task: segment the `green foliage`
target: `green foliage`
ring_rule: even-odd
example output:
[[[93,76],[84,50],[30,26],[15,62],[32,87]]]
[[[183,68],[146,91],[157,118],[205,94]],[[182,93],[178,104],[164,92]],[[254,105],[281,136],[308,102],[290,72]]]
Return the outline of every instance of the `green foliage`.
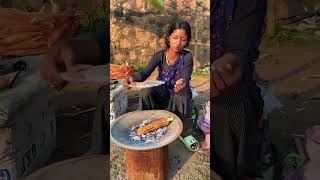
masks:
[[[28,12],[34,12],[36,10],[34,8],[29,5],[27,5],[23,8]]]
[[[200,116],[204,114],[203,110],[201,105],[197,104],[194,104],[193,106],[191,119],[192,121],[192,129],[195,130],[197,129],[197,121]]]
[[[140,72],[144,69],[144,65],[142,64],[140,64],[136,66],[136,72]]]
[[[281,26],[277,25],[279,26],[276,26],[275,33],[273,34],[265,34],[264,38],[266,41],[270,41],[270,42],[279,44],[284,42],[288,42],[294,40],[295,36],[300,33],[297,30],[285,28],[286,27]]]
[[[102,2],[104,2],[102,7],[98,7],[95,11],[90,12],[81,22],[81,24],[85,31],[92,32],[96,31],[98,27],[102,25],[102,26],[106,26],[109,22],[108,23],[109,16],[109,12],[106,5],[105,1]]]
[[[210,66],[208,65],[204,66],[206,67],[200,68],[196,68],[194,72],[193,71],[193,75],[198,76],[205,76],[210,75]]]
[[[202,6],[203,4],[203,0],[196,0],[196,2],[198,6]]]
[[[160,11],[164,11],[164,4],[163,0],[150,0],[150,2],[153,6],[154,7],[158,10]]]
[[[299,31],[295,29],[286,27],[279,25],[277,27],[276,25],[275,33],[273,34],[265,34],[263,38],[263,41],[265,45],[270,46],[274,46],[279,47],[285,45],[285,46],[292,45],[303,45],[312,44],[312,42],[320,42],[320,37],[315,36],[313,31],[307,30],[303,31]]]

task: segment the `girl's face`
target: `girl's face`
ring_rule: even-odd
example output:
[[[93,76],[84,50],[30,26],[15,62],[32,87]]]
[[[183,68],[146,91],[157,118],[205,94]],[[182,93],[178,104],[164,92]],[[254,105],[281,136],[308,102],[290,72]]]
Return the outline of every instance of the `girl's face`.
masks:
[[[188,38],[187,39],[187,34],[185,29],[177,29],[173,31],[169,37],[170,50],[171,49],[175,51],[175,52],[179,52],[185,48],[187,44]]]

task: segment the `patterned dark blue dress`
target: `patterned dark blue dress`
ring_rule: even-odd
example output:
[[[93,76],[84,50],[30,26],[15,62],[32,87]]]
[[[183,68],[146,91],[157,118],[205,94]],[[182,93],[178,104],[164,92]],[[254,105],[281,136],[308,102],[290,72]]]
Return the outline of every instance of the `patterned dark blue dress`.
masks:
[[[192,112],[191,107],[191,103],[192,95],[189,83],[191,79],[193,64],[193,60],[192,53],[183,49],[180,53],[180,55],[175,64],[169,65],[166,60],[166,49],[158,52],[151,58],[149,63],[147,66],[140,74],[142,81],[146,80],[157,67],[159,74],[157,79],[166,82],[163,85],[150,88],[142,89],[139,100],[139,110],[149,110],[160,109],[167,110],[174,113],[178,116],[183,120],[190,117]],[[185,88],[176,94],[173,90],[176,83],[180,78],[184,79],[186,84]]]

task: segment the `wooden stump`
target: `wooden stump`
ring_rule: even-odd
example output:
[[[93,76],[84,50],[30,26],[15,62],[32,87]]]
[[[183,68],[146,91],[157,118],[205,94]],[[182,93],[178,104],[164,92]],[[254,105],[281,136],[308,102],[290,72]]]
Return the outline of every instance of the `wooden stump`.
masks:
[[[134,150],[130,150],[126,149],[125,152],[126,161],[127,169],[128,180],[164,180],[166,179],[168,164],[168,146],[165,146],[160,148],[149,150],[140,151]]]

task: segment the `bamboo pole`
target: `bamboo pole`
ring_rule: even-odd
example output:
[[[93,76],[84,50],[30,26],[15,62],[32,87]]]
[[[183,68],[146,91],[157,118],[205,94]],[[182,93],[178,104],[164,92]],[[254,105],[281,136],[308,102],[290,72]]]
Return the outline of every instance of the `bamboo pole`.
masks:
[[[198,53],[199,55],[198,50],[199,52],[198,47],[198,42],[199,38],[198,36],[199,26],[198,22],[199,16],[199,10],[198,6],[200,5],[196,4],[195,11],[196,12],[195,19],[195,38],[194,53],[195,62],[198,64],[196,65],[200,64],[198,57]]]
[[[276,0],[268,0],[267,22],[267,34],[274,34],[276,25]]]

